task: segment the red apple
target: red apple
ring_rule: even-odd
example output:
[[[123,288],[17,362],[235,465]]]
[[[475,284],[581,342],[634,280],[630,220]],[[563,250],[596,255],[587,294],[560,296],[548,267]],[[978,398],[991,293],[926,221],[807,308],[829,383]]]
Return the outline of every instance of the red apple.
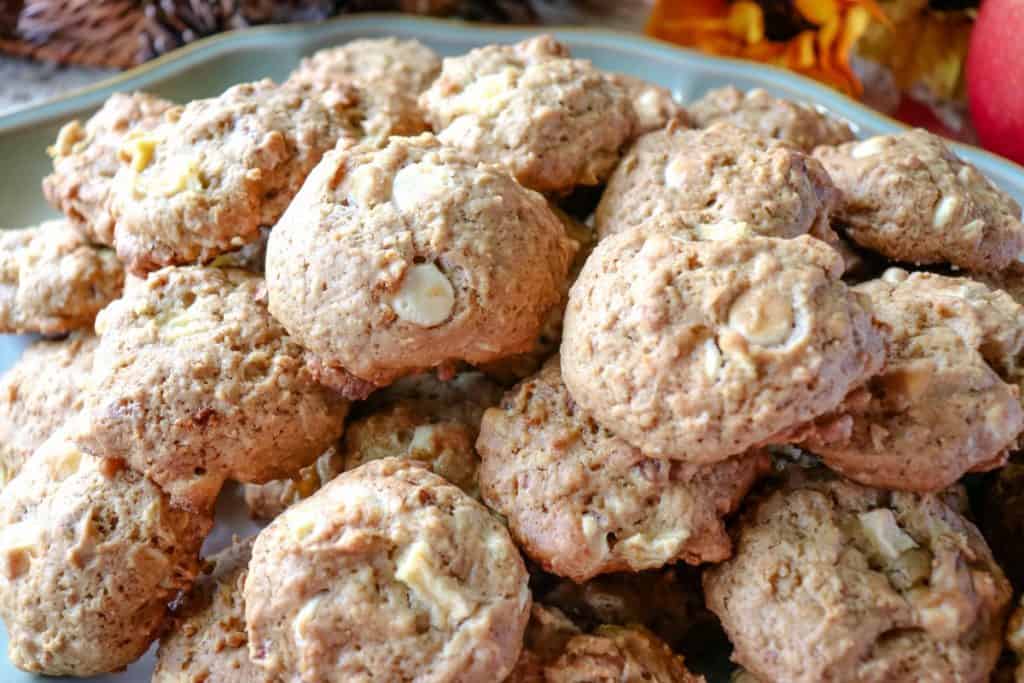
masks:
[[[972,118],[980,140],[985,148],[1024,164],[1024,0],[983,0],[971,37],[966,69],[969,102]]]

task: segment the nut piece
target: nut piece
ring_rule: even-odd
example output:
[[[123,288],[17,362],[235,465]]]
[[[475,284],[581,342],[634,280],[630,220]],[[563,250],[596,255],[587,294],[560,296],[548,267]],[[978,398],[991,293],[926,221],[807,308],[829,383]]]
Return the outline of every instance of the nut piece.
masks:
[[[388,301],[399,317],[408,322],[424,327],[433,327],[441,324],[449,318],[455,304],[455,292],[450,282],[440,270],[432,263],[414,265],[406,270],[405,276],[397,292]]]

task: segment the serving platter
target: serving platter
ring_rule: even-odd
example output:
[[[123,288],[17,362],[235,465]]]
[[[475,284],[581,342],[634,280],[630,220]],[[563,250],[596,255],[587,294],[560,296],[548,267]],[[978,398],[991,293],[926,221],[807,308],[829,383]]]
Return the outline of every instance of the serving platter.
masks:
[[[89,116],[113,92],[143,89],[179,102],[216,95],[231,85],[260,78],[283,79],[307,55],[319,49],[358,38],[392,36],[418,39],[443,55],[458,54],[487,43],[516,41],[539,32],[534,28],[512,28],[393,15],[361,15],[338,18],[321,24],[264,27],[229,33],[201,40],[138,68],[54,100],[0,117],[0,207],[4,208],[0,227],[10,228],[26,226],[57,215],[41,196],[40,183],[51,167],[46,151],[65,121]],[[742,89],[762,87],[778,96],[814,103],[850,121],[861,137],[898,131],[904,126],[815,82],[786,71],[741,61],[712,57],[639,36],[589,28],[544,28],[569,46],[575,56],[592,60],[598,67],[641,77],[671,89],[677,98],[687,103],[712,88],[732,83]],[[1024,168],[982,150],[957,144],[956,151],[1019,201],[1024,203]],[[228,488],[218,504],[218,526],[205,547],[210,553],[228,544],[232,535],[247,536],[258,528],[246,518],[237,488]],[[142,683],[150,680],[153,662],[151,653],[122,673],[94,678],[99,683]],[[31,338],[0,334],[0,372],[11,366]],[[0,682],[21,683],[40,679],[13,668],[6,659],[6,633],[0,628]]]

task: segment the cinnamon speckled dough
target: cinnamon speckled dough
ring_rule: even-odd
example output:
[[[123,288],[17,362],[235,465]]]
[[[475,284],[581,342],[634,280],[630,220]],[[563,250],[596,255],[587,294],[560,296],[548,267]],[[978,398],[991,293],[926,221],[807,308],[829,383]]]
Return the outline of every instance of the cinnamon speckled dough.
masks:
[[[843,196],[834,214],[852,240],[891,259],[922,264],[948,263],[969,270],[984,272],[1007,268],[1024,250],[1024,224],[1020,222],[1021,208],[1009,195],[997,188],[976,169],[958,158],[939,137],[923,130],[914,130],[832,147],[819,147],[813,155],[823,164]]]
[[[805,104],[775,97],[761,88],[755,88],[744,93],[732,85],[710,90],[700,99],[689,106],[691,117],[699,127],[707,127],[718,121],[726,121],[768,137],[778,139],[808,154],[820,145],[837,145],[856,139],[853,130],[846,122]]]
[[[145,653],[164,620],[167,603],[192,580],[198,568],[198,550],[213,520],[176,509],[152,482],[133,472],[78,450],[62,430],[50,438],[27,462],[19,475],[0,494],[0,612],[9,633],[8,656],[15,667],[48,675],[89,676],[121,669]]]
[[[177,502],[192,509],[203,509],[212,502],[225,478],[248,482],[263,482],[291,475],[317,457],[340,436],[348,405],[340,397],[316,384],[305,362],[304,351],[267,312],[263,279],[243,270],[184,266],[156,271],[145,280],[130,280],[124,297],[104,310],[96,324],[101,337],[92,378],[94,394],[86,409],[90,419],[75,439],[91,452],[123,460],[167,490]]]
[[[357,398],[402,376],[460,361],[483,363],[530,349],[549,310],[558,302],[575,246],[541,196],[520,187],[511,176],[497,167],[479,164],[427,134],[413,138],[372,139],[328,153],[273,231],[268,245],[267,272],[271,311],[302,344],[320,359],[322,380]]]
[[[75,333],[65,339],[58,341],[39,341],[25,350],[14,365],[8,369],[0,380],[0,488],[12,479],[32,453],[66,421],[79,413],[83,407],[98,338],[88,333]]]
[[[358,108],[362,114],[361,129],[367,135],[415,135],[429,130],[429,126],[417,102],[418,97],[435,79],[441,71],[441,58],[429,48],[416,40],[403,40],[389,38],[356,40],[340,46],[320,50],[304,60],[288,79],[292,81],[324,84],[337,83],[354,85],[359,94]]]
[[[161,640],[151,683],[275,683],[280,680],[267,675],[250,661],[244,618],[243,588],[254,538],[236,543],[207,560],[205,569],[192,588],[175,608],[169,625]]]
[[[710,465],[653,459],[601,427],[572,400],[562,381],[559,357],[554,358],[533,378],[525,381],[507,395],[500,406],[485,413],[477,446],[482,458],[479,482],[486,502],[506,517],[513,536],[524,551],[548,571],[581,582],[603,572],[652,569],[681,559],[692,564],[720,561],[730,556],[730,544],[723,521],[770,464],[767,453],[755,452]]]
[[[134,273],[141,274],[167,265],[203,263],[258,239],[260,227],[275,224],[312,168],[340,138],[357,134],[353,104],[357,95],[348,87],[336,85],[324,90],[309,84],[289,83],[280,85],[264,80],[235,86],[215,98],[194,101],[167,113],[165,122],[152,131],[131,136],[120,149],[122,165],[114,179],[111,194],[111,211],[116,220],[115,241],[118,255]]]
[[[992,288],[1005,291],[1019,303],[1024,305],[1024,254],[1021,259],[1016,260],[1006,269],[993,273],[971,273],[970,277],[977,279]]]
[[[120,295],[124,280],[123,267],[112,250],[91,245],[64,220],[53,220],[31,228],[0,231],[0,333],[38,333],[56,335],[91,327],[97,312]]]
[[[633,133],[634,137],[663,128],[673,120],[677,125],[689,127],[692,121],[686,109],[676,101],[669,90],[639,78],[623,74],[607,74],[611,81],[624,89],[634,109],[636,120]]]
[[[666,457],[704,464],[720,461],[767,441],[780,432],[835,408],[848,392],[881,369],[885,346],[862,297],[838,281],[844,267],[838,253],[820,241],[805,235],[794,239],[750,238],[730,241],[686,242],[670,232],[644,231],[643,226],[600,241],[570,293],[561,351],[564,380],[572,396],[599,423],[653,457]]]
[[[326,683],[380,680],[425,683],[459,681],[467,683],[504,680],[519,655],[531,603],[525,567],[505,528],[489,511],[458,489],[411,460],[379,459],[339,476],[313,496],[289,508],[257,537],[244,590],[250,656],[268,673],[293,681]]]
[[[829,224],[831,211],[837,199],[835,188],[820,163],[783,143],[727,123],[719,123],[702,130],[689,130],[672,126],[643,136],[629,149],[611,177],[595,213],[594,226],[600,239],[657,217],[677,215],[697,225],[737,224],[764,236],[789,237],[809,234],[833,243],[836,237]]]
[[[1005,294],[968,279],[890,269],[883,278],[858,285],[855,290],[871,299],[875,316],[890,328],[890,346],[885,370],[847,398],[836,412],[816,420],[802,444],[846,476],[865,484],[906,490],[937,491],[952,484],[968,471],[988,470],[1001,465],[1024,425],[1018,387],[1007,383],[999,374],[1019,373],[1024,351],[1024,308]]]
[[[720,618],[735,648],[732,658],[762,680],[819,683],[986,681],[999,654],[1010,587],[977,529],[934,495],[891,492],[863,487],[818,470],[793,474],[782,486],[749,508],[737,522],[734,558],[704,571],[706,603]]]
[[[165,112],[175,106],[170,101],[143,92],[117,93],[110,96],[99,110],[82,125],[77,119],[61,127],[55,144],[48,150],[53,160],[54,171],[43,180],[42,187],[46,199],[66,216],[71,225],[91,242],[112,246],[114,242],[114,222],[108,203],[112,180],[119,169],[118,153],[127,136],[151,130],[163,121]]]
[[[607,178],[618,161],[622,146],[631,138],[636,126],[636,115],[628,91],[588,61],[569,58],[567,48],[547,35],[528,39],[513,45],[488,45],[461,56],[444,59],[441,75],[419,99],[440,139],[481,160],[505,165],[524,186],[544,193],[566,193],[579,185],[597,185]]]

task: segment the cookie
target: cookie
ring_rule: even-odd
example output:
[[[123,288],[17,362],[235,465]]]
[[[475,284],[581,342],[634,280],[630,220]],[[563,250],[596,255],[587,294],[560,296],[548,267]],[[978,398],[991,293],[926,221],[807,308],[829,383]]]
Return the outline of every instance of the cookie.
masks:
[[[1007,268],[1024,250],[1024,224],[1020,222],[1021,207],[1007,194],[996,187],[976,169],[956,156],[938,136],[919,129],[815,150],[814,155],[824,166],[841,192],[841,199],[834,213],[849,238],[862,246],[878,252],[892,260],[923,264],[948,264],[968,270],[986,272]]]
[[[546,683],[545,674],[545,667],[558,659],[571,639],[582,633],[576,624],[558,609],[542,605],[534,602],[531,608],[530,617],[525,630],[522,650],[513,670],[505,680],[505,683]]]
[[[290,82],[351,85],[355,87],[359,96],[357,107],[361,114],[360,128],[366,136],[415,135],[431,130],[417,102],[419,96],[435,79],[441,71],[441,59],[436,53],[418,41],[389,38],[355,40],[340,46],[324,49],[303,60],[289,78]]]
[[[751,130],[763,136],[780,140],[805,153],[811,153],[818,145],[838,145],[855,139],[854,133],[849,124],[816,108],[797,102],[775,97],[761,88],[752,89],[744,93],[732,85],[711,90],[689,106],[690,117],[698,127],[705,128],[719,121],[726,121],[742,128]]]
[[[38,341],[23,352],[15,364],[6,371],[0,381],[0,488],[15,477],[29,456],[64,423],[82,411],[98,338],[89,333],[76,333],[61,341]]]
[[[261,228],[259,236],[256,241],[250,243],[236,250],[220,255],[210,263],[211,266],[222,267],[239,268],[262,275],[265,271],[266,250],[270,232],[270,228]]]
[[[318,357],[320,379],[357,399],[406,375],[438,367],[450,369],[459,362],[483,363],[530,349],[549,310],[557,304],[575,246],[542,197],[521,187],[499,167],[479,164],[427,134],[413,138],[372,139],[328,153],[273,231],[268,244],[267,275],[271,312],[301,344]]]
[[[344,470],[344,462],[338,445],[330,445],[313,463],[301,468],[292,478],[275,480],[262,484],[245,484],[243,488],[244,501],[251,517],[260,520],[271,520],[291,505],[312,495]]]
[[[172,619],[160,641],[152,683],[276,683],[280,680],[266,675],[251,662],[248,651],[248,641],[244,619],[244,606],[242,592],[254,538],[236,543],[208,559],[202,574],[182,600],[175,606]]]
[[[794,239],[752,238],[726,241],[688,242],[669,232],[649,232],[640,227],[600,241],[570,292],[561,351],[564,380],[573,398],[600,424],[652,457],[671,458],[698,464],[715,463],[772,440],[779,433],[835,408],[851,390],[879,371],[884,357],[884,344],[861,295],[851,293],[839,279],[844,266],[838,253],[820,241],[805,235]]]
[[[8,658],[19,669],[47,675],[89,676],[121,669],[145,653],[164,621],[167,603],[192,580],[198,569],[198,550],[213,520],[177,509],[151,481],[111,461],[97,458],[78,450],[62,430],[52,436],[26,463],[19,475],[0,493],[0,613],[8,629]]]
[[[1020,304],[1024,306],[1024,260],[1018,259],[1013,262],[1004,270],[993,273],[971,273],[970,278],[979,280],[992,288],[1004,291]]]
[[[356,96],[350,88],[335,85],[326,91],[308,84],[291,83],[280,85],[264,80],[234,86],[216,98],[197,100],[166,113],[164,122],[153,130],[128,137],[119,153],[122,164],[112,182],[110,209],[115,221],[115,243],[118,255],[131,271],[140,275],[164,266],[203,263],[258,239],[260,226],[272,226],[285,210],[311,169],[340,138],[357,135],[353,105]]]
[[[935,496],[866,488],[818,470],[792,473],[783,485],[749,508],[736,524],[736,550],[733,558],[704,572],[706,603],[719,617],[734,646],[733,659],[761,680],[799,683],[903,681],[986,681],[999,655],[1005,615],[1012,591],[977,529]]]
[[[766,453],[756,451],[710,465],[651,458],[602,427],[573,400],[562,381],[559,357],[549,360],[539,374],[516,387],[503,399],[501,406],[485,413],[477,446],[481,456],[480,484],[485,502],[507,518],[509,528],[520,547],[546,570],[581,583],[603,572],[651,569],[679,560],[693,564],[720,561],[731,555],[723,518],[736,509],[746,492],[771,463]]]
[[[1005,294],[968,279],[891,269],[881,278],[856,286],[855,291],[871,300],[874,316],[889,328],[890,343],[884,371],[846,398],[837,410],[816,420],[802,439],[802,446],[819,456],[829,466],[866,485],[916,491],[937,491],[954,483],[967,471],[982,471],[1001,466],[1024,426],[1019,389],[999,376],[1019,372],[1020,359],[1024,356],[1024,309]]]
[[[91,327],[98,311],[120,295],[124,281],[124,269],[112,250],[90,245],[82,235],[64,220],[53,220],[31,228],[0,231],[0,333],[40,333],[46,335],[56,335]]]
[[[267,674],[317,682],[386,680],[398,682],[479,681],[502,680],[511,670],[519,654],[530,607],[526,570],[505,528],[484,506],[412,461],[390,458],[374,461],[339,476],[313,496],[287,509],[257,537],[244,589],[245,613],[251,657]]]
[[[677,216],[704,229],[710,238],[730,238],[729,230],[750,231],[763,236],[788,238],[809,234],[829,242],[837,240],[830,226],[830,213],[838,198],[829,176],[817,161],[785,144],[728,123],[720,123],[699,131],[670,126],[639,138],[628,151],[612,175],[594,215],[594,226],[600,239],[658,217]]]
[[[226,478],[257,484],[291,475],[314,460],[341,435],[348,404],[333,392],[317,385],[305,361],[304,351],[267,312],[263,278],[241,270],[204,267],[183,267],[158,270],[144,280],[131,279],[123,297],[106,309],[96,321],[101,338],[91,379],[94,392],[84,411],[90,416],[75,440],[88,451],[122,460],[164,488],[177,503],[194,510],[205,510],[212,502]]]
[[[458,57],[445,58],[440,76],[419,100],[440,140],[481,161],[503,165],[526,187],[545,193],[563,194],[580,185],[596,185],[608,178],[636,127],[636,116],[629,91],[585,60],[570,59],[567,48],[549,36],[537,36],[512,45],[488,45]]]
[[[83,124],[76,119],[60,128],[56,142],[48,151],[53,160],[53,172],[42,180],[42,191],[48,202],[63,213],[71,225],[91,242],[110,246],[114,245],[114,222],[108,203],[112,181],[119,168],[118,153],[127,136],[153,130],[163,121],[165,113],[175,105],[171,102],[143,92],[115,93],[108,98],[100,109]]]
[[[678,126],[691,127],[691,119],[686,109],[676,101],[671,92],[667,89],[630,75],[613,73],[608,75],[609,79],[624,90],[632,105],[636,118],[633,135],[635,137],[666,127],[672,121]]]

